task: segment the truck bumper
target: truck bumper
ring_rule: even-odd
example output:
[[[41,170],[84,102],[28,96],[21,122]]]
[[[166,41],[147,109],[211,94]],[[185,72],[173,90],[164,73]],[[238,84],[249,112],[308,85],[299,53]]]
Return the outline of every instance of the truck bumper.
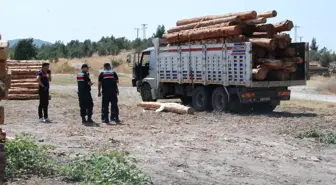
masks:
[[[241,103],[246,103],[244,104],[252,103],[271,102],[274,104],[278,104],[281,101],[286,100],[290,100],[290,90],[282,90],[278,91],[268,91],[242,92],[238,93],[239,98]]]

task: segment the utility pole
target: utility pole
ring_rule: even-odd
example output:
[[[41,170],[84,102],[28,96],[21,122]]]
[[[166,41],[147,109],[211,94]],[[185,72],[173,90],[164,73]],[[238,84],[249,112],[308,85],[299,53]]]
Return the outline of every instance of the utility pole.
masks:
[[[148,24],[141,24],[143,32],[143,39],[146,39],[146,29],[148,28],[147,25]]]
[[[300,42],[302,42],[302,38],[304,37],[300,36],[299,35]]]
[[[137,32],[137,37],[136,37],[138,40],[139,36],[139,32],[140,28],[134,28]]]
[[[294,39],[296,43],[297,41],[297,29],[302,27],[299,27],[301,26],[295,25],[294,28]]]

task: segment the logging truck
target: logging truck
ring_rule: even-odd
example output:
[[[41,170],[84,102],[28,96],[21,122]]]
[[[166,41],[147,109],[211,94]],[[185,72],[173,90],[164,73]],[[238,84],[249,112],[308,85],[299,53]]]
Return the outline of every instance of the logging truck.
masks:
[[[248,109],[263,112],[272,112],[282,100],[290,100],[290,93],[289,86],[306,85],[309,69],[309,48],[308,43],[293,43],[289,46],[295,49],[295,56],[303,58],[303,62],[297,65],[297,70],[291,74],[289,79],[283,80],[264,80],[262,81],[253,79],[252,58],[252,46],[251,42],[230,43],[216,44],[202,44],[171,46],[167,45],[163,46],[162,39],[153,39],[154,46],[145,50],[139,55],[138,60],[133,62],[133,77],[132,81],[133,87],[136,87],[144,102],[155,101],[159,99],[180,98],[183,104],[191,105],[197,111],[227,111],[240,112]]]

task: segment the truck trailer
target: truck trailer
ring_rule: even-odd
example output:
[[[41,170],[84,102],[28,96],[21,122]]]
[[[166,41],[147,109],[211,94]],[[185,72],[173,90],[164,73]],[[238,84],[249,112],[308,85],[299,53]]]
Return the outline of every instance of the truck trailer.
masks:
[[[141,96],[143,101],[154,101],[161,99],[180,98],[183,104],[190,105],[197,111],[229,111],[238,112],[250,110],[261,112],[272,112],[282,100],[290,100],[290,91],[288,87],[292,86],[305,85],[308,78],[309,62],[309,44],[304,42],[297,43],[293,43],[289,46],[295,49],[295,57],[301,57],[304,61],[297,65],[297,71],[291,74],[289,80],[282,81],[274,80],[258,81],[253,79],[252,70],[252,46],[251,42],[230,43],[216,44],[195,44],[172,46],[162,43],[162,39],[154,38],[153,43],[154,47],[148,48],[141,53],[138,61],[134,61],[133,68],[133,77],[132,81],[133,87],[136,87]]]

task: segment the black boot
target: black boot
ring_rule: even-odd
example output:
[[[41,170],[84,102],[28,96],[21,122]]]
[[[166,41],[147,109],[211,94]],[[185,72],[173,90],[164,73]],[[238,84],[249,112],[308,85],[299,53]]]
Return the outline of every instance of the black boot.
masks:
[[[88,123],[93,124],[94,122],[91,117],[92,116],[89,116],[87,122]]]
[[[111,115],[110,119],[112,120],[110,121],[115,121],[116,120],[115,115]]]
[[[82,124],[86,124],[87,122],[86,118],[84,117],[82,117]]]
[[[119,120],[119,116],[117,115],[116,114],[115,119],[114,121],[118,124],[122,121]]]

